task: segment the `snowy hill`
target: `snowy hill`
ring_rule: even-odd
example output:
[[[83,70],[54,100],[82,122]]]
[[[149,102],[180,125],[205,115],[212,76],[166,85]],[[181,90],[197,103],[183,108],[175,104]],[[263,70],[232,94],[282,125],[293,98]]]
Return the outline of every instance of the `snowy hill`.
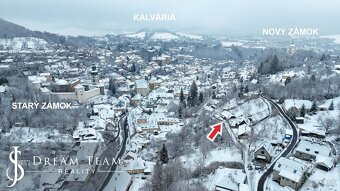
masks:
[[[178,36],[191,39],[196,40],[203,40],[203,36],[191,34],[179,32],[175,34],[179,35]]]
[[[45,50],[49,49],[50,46],[49,43],[42,39],[37,38],[33,37],[16,37],[12,39],[0,39],[0,50],[12,50],[16,51],[23,50]]]
[[[134,33],[125,35],[125,37],[133,38],[144,39],[146,36],[146,32],[144,31],[142,32]]]
[[[167,41],[172,40],[179,39],[180,37],[171,33],[167,32],[156,32],[155,34],[151,36],[151,39],[156,40],[163,40]]]
[[[328,38],[333,39],[335,44],[340,44],[340,34],[336,35],[333,35],[321,36],[323,38]]]

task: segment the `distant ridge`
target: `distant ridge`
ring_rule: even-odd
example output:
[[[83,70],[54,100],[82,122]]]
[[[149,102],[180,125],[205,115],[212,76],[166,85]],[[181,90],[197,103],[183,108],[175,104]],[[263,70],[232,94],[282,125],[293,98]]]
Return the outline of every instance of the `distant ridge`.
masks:
[[[0,19],[0,39],[11,39],[17,37],[33,37],[41,39],[43,39],[49,43],[52,44],[58,44],[64,46],[75,46],[73,47],[82,46],[91,46],[91,44],[94,40],[90,37],[81,36],[75,37],[59,35],[54,33],[47,32],[35,31],[27,29],[24,27],[5,20],[1,18]]]

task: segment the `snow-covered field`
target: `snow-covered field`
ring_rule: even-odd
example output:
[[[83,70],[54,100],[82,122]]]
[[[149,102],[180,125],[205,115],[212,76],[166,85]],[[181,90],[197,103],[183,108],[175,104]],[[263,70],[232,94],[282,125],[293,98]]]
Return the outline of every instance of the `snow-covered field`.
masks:
[[[222,46],[226,47],[235,46],[241,46],[244,44],[242,42],[232,41],[221,41],[222,45]]]
[[[320,169],[315,169],[315,171],[309,178],[302,187],[301,190],[302,191],[318,190],[319,191],[336,191],[340,190],[340,179],[339,181],[340,173],[340,167],[339,165],[328,172],[327,172]]]
[[[278,83],[282,81],[282,77],[284,76],[288,76],[292,78],[293,77],[302,77],[306,74],[305,73],[304,71],[283,71],[285,72],[281,72],[273,75],[270,75],[270,82],[274,83]]]
[[[61,134],[55,129],[51,131],[43,129],[37,128],[21,127],[23,128],[12,128],[10,132],[5,134],[4,137],[6,137],[6,140],[11,142],[26,143],[32,142],[33,143],[55,142],[72,142],[72,137],[70,136],[66,136]],[[49,135],[53,138],[49,139],[48,139]]]
[[[285,129],[286,130],[288,126],[287,125],[282,118],[278,114],[277,116],[271,117],[266,119],[255,125],[254,124],[254,129],[257,133],[260,132],[264,133],[265,134],[261,134],[261,138],[265,139],[268,141],[273,139],[276,140],[280,140],[284,137],[285,133]]]
[[[334,40],[334,43],[339,44],[340,44],[340,34],[336,35],[333,35],[321,36],[321,38],[329,38]]]
[[[270,114],[270,109],[265,101],[260,98],[256,98],[258,99],[254,99],[250,100],[235,108],[230,110],[230,114],[231,113],[237,116],[241,116],[243,115],[252,117],[254,121],[257,121],[262,119],[266,117]]]
[[[146,35],[145,32],[140,32],[138,33],[128,34],[124,36],[131,38],[137,38],[141,39],[145,38]]]
[[[238,150],[231,148],[220,149],[213,149],[204,161],[204,165],[206,166],[216,161],[221,162],[241,162],[242,160],[241,155]],[[186,168],[194,170],[197,166],[195,164],[201,160],[202,160],[202,154],[197,151],[197,152],[192,154],[181,156],[180,159]]]
[[[181,38],[177,36],[167,32],[156,32],[151,38],[155,40],[171,40],[178,39]]]
[[[336,122],[340,114],[340,108],[337,108],[337,107],[340,103],[340,97],[335,97],[337,98],[327,100],[322,104],[328,108],[332,101],[333,101],[334,106],[335,110],[319,111],[313,115],[305,115],[305,119],[304,124],[298,124],[298,127],[302,129],[309,130],[307,131],[313,132],[317,131],[320,129],[326,130],[324,126],[326,122],[322,122],[324,121],[328,118],[334,121],[334,122],[332,125],[330,122],[328,129],[329,130],[336,128]]]
[[[192,39],[197,40],[203,40],[203,36],[190,34],[186,33],[179,32],[175,34],[178,34],[176,35],[183,37]]]

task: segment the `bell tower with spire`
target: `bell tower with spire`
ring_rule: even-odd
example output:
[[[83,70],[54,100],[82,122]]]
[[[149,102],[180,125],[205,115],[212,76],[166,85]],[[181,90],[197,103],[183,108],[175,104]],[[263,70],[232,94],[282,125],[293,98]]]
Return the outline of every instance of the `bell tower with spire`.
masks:
[[[93,85],[97,85],[99,82],[99,73],[98,68],[94,63],[91,67],[90,73],[92,77],[92,78],[91,80]]]

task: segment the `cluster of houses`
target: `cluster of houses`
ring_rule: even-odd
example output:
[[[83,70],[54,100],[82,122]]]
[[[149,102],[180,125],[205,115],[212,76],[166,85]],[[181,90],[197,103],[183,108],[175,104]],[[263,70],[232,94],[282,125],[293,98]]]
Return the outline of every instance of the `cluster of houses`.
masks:
[[[316,168],[326,171],[331,170],[335,165],[334,154],[332,146],[329,143],[316,141],[312,139],[301,139],[295,148],[293,153],[288,157],[282,157],[277,160],[275,164],[272,179],[277,182],[283,187],[287,186],[293,188],[294,190],[298,190],[308,178],[311,174],[313,169]],[[269,144],[265,144],[260,146],[255,150],[254,155],[254,159],[261,162],[267,163],[271,163],[275,159],[276,155],[275,149],[273,145]]]

